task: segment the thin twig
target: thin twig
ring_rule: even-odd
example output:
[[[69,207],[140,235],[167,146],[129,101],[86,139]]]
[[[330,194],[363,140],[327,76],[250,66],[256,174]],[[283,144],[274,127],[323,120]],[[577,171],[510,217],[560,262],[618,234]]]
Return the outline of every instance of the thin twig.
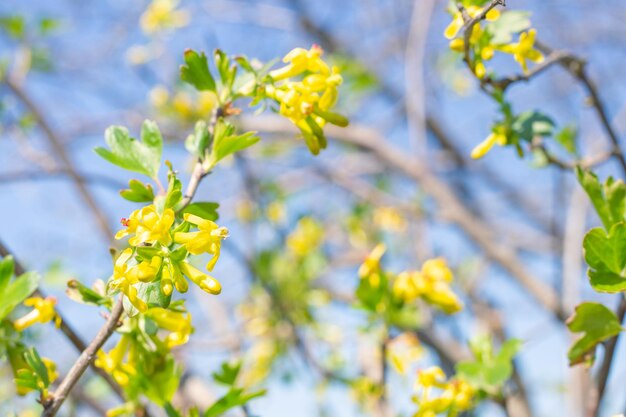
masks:
[[[71,159],[63,145],[64,142],[55,131],[49,123],[43,112],[39,107],[19,84],[13,81],[9,76],[2,80],[9,89],[24,105],[33,116],[43,131],[51,146],[65,167],[72,178],[80,194],[85,202],[91,210],[104,237],[108,243],[114,240],[114,233],[103,211],[85,184],[85,180],[81,176],[76,170]]]
[[[87,345],[74,329],[70,326],[66,318],[57,310],[57,313],[61,319],[60,330],[76,348],[80,353],[86,349]],[[93,371],[104,379],[119,398],[124,399],[124,395],[123,392],[119,386],[108,373],[99,368],[92,366]],[[20,262],[13,256],[16,275],[23,275],[26,271]],[[4,257],[7,256],[12,255],[6,246],[0,240],[0,256]],[[46,294],[40,289],[36,289],[33,295],[45,298]]]
[[[68,373],[65,378],[51,396],[49,400],[43,404],[44,410],[41,417],[54,417],[74,386],[85,371],[93,362],[98,351],[115,331],[119,325],[120,320],[124,311],[123,302],[123,298],[120,296],[109,316],[105,325],[99,331],[95,337],[81,354]]]

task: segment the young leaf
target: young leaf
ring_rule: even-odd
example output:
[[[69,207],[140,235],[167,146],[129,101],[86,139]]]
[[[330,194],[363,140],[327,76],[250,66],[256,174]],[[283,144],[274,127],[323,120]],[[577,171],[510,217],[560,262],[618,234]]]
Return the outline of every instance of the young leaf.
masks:
[[[491,43],[495,45],[500,45],[510,43],[513,39],[513,35],[527,29],[531,26],[531,22],[529,18],[530,13],[523,11],[508,11],[501,14],[501,15],[496,21],[489,23],[485,26],[486,30],[492,35]]]
[[[600,183],[597,176],[593,173],[577,167],[576,171],[578,180],[581,185],[588,195],[596,211],[606,230],[609,230],[614,224],[624,220],[626,211],[625,201],[626,191],[626,184],[620,180],[614,180],[610,177],[606,180],[604,184]]]
[[[219,218],[217,211],[219,204],[212,202],[198,202],[188,205],[182,212],[196,215],[202,218],[208,220],[215,221]]]
[[[613,312],[603,305],[598,303],[585,302],[576,307],[574,315],[568,319],[567,325],[570,330],[575,333],[583,333],[583,336],[575,342],[568,352],[568,356],[571,366],[585,361],[592,356],[596,346],[603,341],[620,333],[622,329],[620,322]]]
[[[237,361],[233,363],[223,362],[219,371],[212,374],[214,380],[221,383],[225,385],[231,386],[235,384],[237,376],[238,376],[242,365],[241,361]]]
[[[132,178],[129,182],[129,189],[127,189],[120,191],[120,195],[127,200],[134,202],[152,202],[154,199],[154,193],[151,185],[142,183],[142,182]]]
[[[535,137],[539,136],[543,137],[551,135],[553,133],[554,123],[549,117],[536,111],[527,111],[519,115],[513,123],[512,128],[520,138],[529,142]]]
[[[156,124],[152,121],[146,120],[142,126],[141,137],[141,142],[129,136],[129,132],[126,128],[119,126],[113,126],[108,128],[105,132],[105,140],[110,149],[100,148],[96,148],[95,152],[106,160],[113,164],[125,169],[146,175],[152,178],[156,178],[160,167],[162,148],[162,138],[159,130]]]
[[[216,86],[215,81],[209,69],[206,55],[203,53],[199,54],[191,49],[187,49],[184,53],[185,64],[180,66],[181,76],[182,80],[194,86],[197,90],[204,91],[208,90],[216,92]]]
[[[9,255],[5,257],[0,260],[0,294],[2,293],[9,283],[10,280],[14,273],[14,262],[13,257]]]
[[[250,393],[244,393],[244,390],[240,388],[232,388],[226,395],[221,398],[208,409],[204,412],[204,417],[217,417],[222,415],[227,411],[231,409],[245,404],[253,399],[264,395],[266,391],[262,390]]]
[[[626,277],[624,271],[626,264],[626,224],[622,222],[614,225],[607,234],[603,228],[594,228],[588,232],[583,241],[584,256],[586,261],[589,266],[588,275],[592,286],[596,291],[612,293],[626,291]]]
[[[492,340],[488,337],[481,337],[473,339],[470,343],[471,349],[477,359],[458,363],[457,368],[457,373],[481,389],[492,394],[497,394],[501,389],[505,382],[511,377],[513,370],[512,362],[515,355],[521,349],[521,341],[517,339],[512,339],[505,342],[498,353],[494,356],[493,351]]]
[[[0,294],[0,320],[4,319],[13,309],[34,292],[38,285],[39,279],[40,278],[38,274],[34,272],[28,272],[21,275],[6,287]]]
[[[577,147],[576,140],[578,132],[575,126],[570,125],[565,127],[561,130],[555,134],[554,138],[565,150],[574,155],[577,154]]]
[[[100,306],[101,305],[111,306],[112,302],[110,298],[88,287],[76,280],[70,280],[67,284],[66,294],[71,299],[80,303]]]
[[[190,134],[187,138],[185,142],[185,146],[188,151],[193,155],[199,158],[203,158],[210,139],[210,135],[205,121],[198,121],[195,126],[194,133]]]

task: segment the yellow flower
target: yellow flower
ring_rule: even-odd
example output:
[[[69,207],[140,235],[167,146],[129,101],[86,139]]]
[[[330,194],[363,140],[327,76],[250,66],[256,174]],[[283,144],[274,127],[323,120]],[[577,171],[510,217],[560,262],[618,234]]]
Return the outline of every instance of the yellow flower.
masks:
[[[473,149],[470,156],[474,159],[479,159],[483,157],[492,149],[495,144],[502,146],[506,145],[507,141],[507,137],[502,131],[502,129],[496,129],[496,131],[492,132],[487,138]]]
[[[313,45],[309,50],[302,48],[296,48],[292,50],[283,58],[283,62],[287,64],[285,67],[272,71],[268,74],[276,81],[277,81],[298,75],[305,72],[329,74],[330,70],[328,66],[321,58],[323,54],[323,49],[317,45]]]
[[[149,93],[149,100],[152,106],[156,108],[162,108],[166,105],[169,98],[169,93],[167,89],[162,85],[158,85],[152,89]]]
[[[453,280],[453,276],[452,272],[447,265],[445,259],[441,258],[436,258],[425,261],[422,267],[422,274],[433,280],[449,283]]]
[[[178,312],[158,307],[155,307],[148,310],[145,315],[151,319],[160,327],[171,332],[166,336],[165,341],[168,348],[170,348],[187,343],[189,336],[193,331],[193,328],[191,324],[191,315],[186,312]]]
[[[412,271],[410,272],[401,272],[396,278],[393,283],[392,291],[395,297],[406,302],[412,302],[420,296],[420,289],[417,285],[422,280],[420,271]]]
[[[366,278],[372,275],[378,275],[380,271],[380,261],[386,250],[385,244],[379,243],[366,258],[362,265],[360,267],[358,273],[361,278]]]
[[[375,209],[373,216],[373,220],[376,225],[382,229],[393,232],[403,232],[406,228],[407,224],[406,221],[399,211],[394,207],[380,207]]]
[[[213,277],[209,275],[203,273],[186,262],[182,262],[178,264],[178,265],[183,274],[186,276],[203,290],[211,294],[218,295],[221,291],[221,286],[219,282]]]
[[[123,387],[129,384],[131,378],[136,372],[134,367],[129,364],[122,363],[126,355],[131,349],[131,336],[127,334],[123,334],[115,347],[107,354],[101,348],[97,353],[94,364],[108,373],[113,376],[116,382]]]
[[[177,232],[174,237],[175,243],[183,244],[188,251],[192,254],[197,255],[204,253],[212,254],[213,256],[206,266],[207,270],[212,271],[219,257],[221,248],[221,241],[228,236],[228,229],[224,227],[220,227],[213,221],[207,220],[192,214],[186,213],[184,216],[184,220],[198,227],[198,231],[192,232]]]
[[[324,238],[324,232],[322,226],[317,221],[310,217],[303,217],[298,223],[295,229],[287,238],[286,244],[289,250],[297,256],[304,256],[317,249],[322,245]]]
[[[275,84],[265,86],[265,96],[274,100],[279,104],[279,113],[287,118],[299,128],[310,151],[315,154],[326,147],[326,139],[323,132],[323,126],[328,122],[341,126],[347,126],[348,120],[344,117],[330,111],[338,99],[338,87],[343,80],[337,67],[331,68],[321,59],[322,49],[314,45],[309,51],[298,47],[285,56],[284,62],[289,64],[284,67],[270,72]],[[295,80],[291,78],[302,75],[302,80]]]
[[[27,298],[24,302],[24,306],[34,307],[31,311],[24,316],[14,321],[14,328],[18,331],[22,331],[36,323],[46,323],[54,320],[56,326],[59,327],[61,322],[61,318],[56,312],[54,308],[57,302],[56,298],[50,296],[45,298],[39,297],[35,297]]]
[[[454,415],[460,411],[466,411],[473,407],[472,401],[476,393],[475,389],[467,382],[459,378],[454,378],[450,380],[446,380],[445,373],[437,366],[419,371],[415,387],[420,395],[414,397],[415,402],[417,403],[419,408],[415,416],[424,417],[433,417],[441,413],[448,412],[448,415]]]
[[[461,303],[448,285],[453,279],[452,271],[448,267],[444,259],[438,258],[426,261],[423,265],[421,273],[419,277],[420,278],[416,284],[422,296],[427,302],[440,308],[446,313],[451,314],[459,311],[463,308]]]
[[[114,264],[113,277],[109,284],[112,289],[117,289],[124,293],[131,303],[136,308],[141,312],[145,312],[147,309],[147,304],[139,298],[137,290],[134,286],[138,281],[139,273],[134,272],[132,267],[128,266],[127,262],[131,259],[133,252],[132,248],[127,248],[119,255]]]
[[[187,25],[190,19],[189,13],[184,10],[175,10],[179,3],[179,0],[153,0],[152,2],[141,16],[140,23],[142,30],[147,34],[151,34],[165,29],[182,27]]]
[[[408,366],[409,366],[423,355],[423,350],[417,337],[413,333],[405,332],[394,338],[389,342],[388,349],[388,356],[397,372],[401,374],[405,374]]]
[[[453,15],[453,20],[447,27],[444,32],[444,36],[449,39],[455,38],[460,30],[465,24],[463,17],[463,15],[459,9]],[[483,10],[477,6],[468,6],[466,10],[470,17],[473,18],[477,16]],[[499,11],[495,9],[491,9],[485,16],[486,20],[490,21],[494,21],[498,19],[500,15]]]
[[[501,46],[498,49],[506,53],[513,54],[514,58],[521,66],[525,74],[528,72],[528,66],[527,61],[529,60],[538,63],[542,62],[544,59],[543,55],[538,50],[534,49],[536,34],[536,30],[533,29],[526,32],[520,33],[519,42]]]
[[[266,212],[267,218],[273,223],[278,224],[283,223],[286,217],[286,213],[285,206],[282,202],[276,201],[272,201],[267,207]]]
[[[116,233],[115,238],[120,239],[128,235],[135,235],[129,239],[130,246],[136,246],[145,243],[153,244],[157,242],[165,246],[169,246],[172,242],[170,230],[175,220],[175,212],[170,208],[164,210],[163,214],[158,213],[155,205],[150,205],[132,212],[129,219],[123,218],[121,222],[127,228]]]

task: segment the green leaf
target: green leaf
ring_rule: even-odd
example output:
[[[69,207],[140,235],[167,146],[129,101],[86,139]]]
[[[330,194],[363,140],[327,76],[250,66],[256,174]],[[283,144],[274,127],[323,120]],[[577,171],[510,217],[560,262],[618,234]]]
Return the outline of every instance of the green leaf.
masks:
[[[554,139],[568,152],[573,155],[577,154],[577,146],[576,139],[578,135],[578,132],[575,126],[571,125],[565,127],[554,135]]]
[[[512,339],[505,342],[501,347],[498,353],[494,355],[492,341],[490,337],[485,336],[475,338],[470,341],[470,347],[475,356],[474,360],[459,362],[456,367],[458,374],[479,388],[491,394],[497,394],[505,383],[511,377],[513,370],[513,359],[521,347],[521,341],[517,339]]]
[[[218,162],[227,156],[249,147],[258,142],[260,138],[256,136],[256,132],[247,132],[241,135],[234,135],[235,128],[232,124],[227,122],[221,117],[216,124],[212,148],[209,163],[211,167],[215,166]]]
[[[163,406],[167,403],[171,401],[178,387],[182,373],[182,367],[176,364],[175,360],[171,357],[168,357],[162,369],[146,378],[146,388],[143,393],[152,401],[159,405]]]
[[[2,293],[9,283],[10,280],[14,273],[14,261],[12,256],[8,255],[0,260],[0,295]]]
[[[593,172],[584,170],[578,167],[576,170],[578,180],[581,185],[588,195],[597,213],[605,228],[608,230],[615,224],[624,220],[626,212],[626,184],[620,180],[615,180],[611,177],[608,177],[604,184],[600,183],[598,178]]]
[[[530,28],[531,24],[529,12],[521,11],[506,11],[508,12],[503,12],[499,18],[493,22],[489,22],[485,26],[486,31],[492,36],[491,41],[492,44],[499,45],[510,43],[513,39],[513,35]]]
[[[120,195],[127,200],[134,202],[152,202],[154,199],[154,192],[150,184],[145,184],[140,181],[132,178],[129,182],[129,189],[127,189],[120,191]]]
[[[21,275],[6,287],[0,294],[0,320],[4,319],[13,309],[21,303],[35,291],[38,285],[40,277],[36,272],[28,272]]]
[[[182,80],[194,86],[197,90],[204,91],[208,90],[216,92],[216,86],[215,81],[209,69],[206,55],[203,53],[199,54],[191,49],[187,49],[184,53],[185,64],[180,66],[181,78]]]
[[[174,407],[170,402],[166,402],[164,406],[163,405],[165,412],[166,410],[167,417],[182,417],[181,415]]]
[[[46,389],[50,384],[48,370],[35,348],[30,348],[24,352],[24,358],[29,367],[30,367],[37,377],[43,384]]]
[[[66,293],[69,298],[80,303],[99,306],[103,305],[108,306],[112,306],[112,300],[108,297],[81,283],[77,280],[73,279],[67,282],[67,286]]]
[[[568,319],[567,325],[570,330],[575,333],[583,333],[583,336],[575,342],[568,352],[568,356],[571,366],[587,360],[592,357],[596,346],[600,343],[620,333],[622,329],[620,322],[613,312],[602,304],[597,303],[585,302],[576,307],[574,315]]]
[[[210,134],[208,130],[207,123],[204,121],[198,121],[195,126],[194,133],[190,134],[187,138],[185,142],[185,146],[188,151],[193,155],[199,158],[203,158],[209,143],[210,138]]]
[[[236,361],[231,363],[229,362],[223,362],[219,371],[212,374],[214,380],[223,384],[231,386],[235,384],[237,376],[238,376],[241,369],[242,363],[241,361]]]
[[[156,123],[146,120],[142,126],[141,137],[141,142],[129,136],[129,132],[126,128],[119,126],[113,126],[108,128],[105,132],[105,140],[110,149],[100,148],[95,149],[96,153],[111,163],[125,169],[143,174],[156,179],[160,167],[162,150],[162,138]]]
[[[607,234],[603,228],[594,228],[587,233],[583,241],[584,256],[589,268],[588,275],[592,286],[596,291],[612,293],[626,291],[626,271],[624,270],[626,266],[626,224],[622,222],[614,225]]]
[[[207,220],[216,221],[219,217],[217,210],[219,208],[219,204],[214,202],[198,202],[188,205],[183,211],[183,213],[187,213],[195,215]]]
[[[529,111],[519,114],[512,125],[512,129],[516,132],[520,139],[530,142],[535,137],[540,136],[542,137],[549,136],[553,133],[554,123],[548,116],[536,111]]]
[[[24,17],[19,15],[14,15],[10,16],[4,16],[0,17],[0,28],[6,32],[10,36],[16,39],[23,39],[26,33],[26,22]]]
[[[204,417],[217,417],[222,415],[227,411],[231,409],[245,404],[255,398],[265,395],[266,391],[262,390],[250,393],[244,393],[244,390],[240,388],[232,388],[226,395],[221,398],[208,409],[204,412]]]

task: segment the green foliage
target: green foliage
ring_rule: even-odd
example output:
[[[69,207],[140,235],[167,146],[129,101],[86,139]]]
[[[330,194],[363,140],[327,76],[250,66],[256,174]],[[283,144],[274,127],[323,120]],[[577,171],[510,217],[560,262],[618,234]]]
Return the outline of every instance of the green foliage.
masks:
[[[206,150],[208,146],[210,139],[210,135],[206,121],[198,121],[195,125],[194,132],[188,136],[185,142],[185,146],[188,151],[193,155],[199,158],[204,158]]]
[[[602,304],[587,302],[576,307],[574,315],[568,319],[567,324],[571,332],[578,333],[583,333],[583,336],[569,349],[568,356],[571,365],[587,361],[593,361],[595,348],[599,343],[620,333],[622,329],[620,322],[614,313]]]
[[[242,388],[231,388],[226,395],[222,397],[208,409],[204,412],[203,417],[217,417],[223,415],[230,409],[244,405],[253,399],[265,395],[266,390],[259,390],[248,393]]]
[[[584,239],[583,244],[585,260],[589,266],[588,275],[592,286],[596,291],[614,293],[626,290],[626,271],[624,270],[626,266],[626,224],[622,222],[614,225],[607,234],[605,230],[601,228],[595,228],[588,232]]]
[[[51,382],[48,369],[36,350],[34,347],[29,349],[24,349],[21,353],[25,367],[22,367],[16,370],[16,375],[15,382],[19,390],[28,391],[33,390],[42,392],[42,395],[46,393]]]
[[[547,116],[537,111],[527,111],[518,115],[513,123],[512,128],[520,139],[529,142],[531,142],[533,138],[550,136],[553,132],[554,126],[554,122]]]
[[[163,142],[159,129],[155,122],[147,120],[143,124],[141,132],[141,142],[129,136],[129,132],[126,128],[119,126],[113,126],[108,128],[105,132],[105,140],[110,150],[100,147],[95,149],[95,152],[103,158],[113,164],[125,169],[143,174],[156,179],[160,168]]]
[[[235,135],[235,126],[227,122],[222,118],[220,118],[215,127],[215,131],[213,136],[212,147],[208,161],[209,167],[213,167],[224,158],[230,155],[247,148],[257,143],[260,139],[256,134],[256,132],[247,132],[240,135]]]
[[[615,180],[611,177],[608,177],[604,184],[600,183],[598,178],[593,172],[577,168],[576,171],[579,182],[588,195],[596,211],[606,230],[608,230],[616,223],[624,221],[626,209],[626,186],[622,180]]]
[[[497,395],[501,390],[505,382],[511,377],[513,370],[513,359],[520,349],[522,342],[517,339],[512,339],[505,342],[501,347],[498,353],[494,355],[493,342],[490,336],[483,336],[474,338],[470,342],[470,347],[475,357],[474,360],[463,361],[458,363],[456,367],[458,375],[465,379],[473,385],[491,395]]]
[[[154,199],[154,192],[150,184],[145,184],[140,181],[132,178],[129,182],[129,189],[121,190],[120,195],[125,199],[129,201],[136,202],[152,202]]]
[[[12,281],[11,280],[14,270],[14,262],[11,256],[7,256],[0,261],[0,320],[6,318],[13,310],[36,290],[40,279],[39,275],[33,272],[28,272],[21,275]]]
[[[220,370],[212,374],[213,378],[215,381],[225,385],[230,386],[234,385],[239,374],[241,369],[242,363],[241,361],[236,361],[234,362],[223,362]]]
[[[184,58],[185,64],[180,66],[180,75],[182,80],[192,85],[199,91],[216,91],[216,83],[209,69],[207,58],[204,53],[199,54],[193,50],[187,49],[184,53]]]
[[[11,37],[15,39],[21,39],[25,36],[26,32],[26,22],[24,17],[20,15],[9,15],[0,17],[0,28],[5,32]]]
[[[67,281],[66,295],[71,299],[80,303],[101,306],[112,307],[112,301],[110,297],[106,297],[106,295],[86,286],[79,281],[74,279]]]
[[[576,140],[578,135],[578,129],[573,125],[568,125],[556,133],[554,136],[555,141],[561,145],[566,151],[575,156],[578,153]]]
[[[193,214],[207,220],[216,221],[219,217],[217,210],[219,208],[219,204],[214,202],[196,202],[188,205],[182,212],[185,213]]]

